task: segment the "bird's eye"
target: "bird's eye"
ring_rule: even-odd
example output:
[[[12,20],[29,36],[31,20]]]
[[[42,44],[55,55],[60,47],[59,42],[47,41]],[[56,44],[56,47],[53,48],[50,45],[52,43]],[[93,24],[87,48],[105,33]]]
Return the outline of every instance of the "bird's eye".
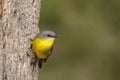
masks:
[[[51,35],[49,34],[46,35],[49,37],[51,37]]]

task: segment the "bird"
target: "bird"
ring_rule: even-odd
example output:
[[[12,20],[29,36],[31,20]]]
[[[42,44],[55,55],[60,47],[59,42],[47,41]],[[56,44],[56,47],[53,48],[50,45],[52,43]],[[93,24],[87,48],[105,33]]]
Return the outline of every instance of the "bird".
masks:
[[[33,40],[32,43],[32,48],[34,52],[37,59],[36,61],[38,62],[38,66],[41,70],[42,66],[43,61],[45,63],[46,62],[48,58],[51,54],[52,53],[55,40],[57,37],[55,33],[56,32],[54,32],[51,30],[44,30],[40,32],[39,32]]]

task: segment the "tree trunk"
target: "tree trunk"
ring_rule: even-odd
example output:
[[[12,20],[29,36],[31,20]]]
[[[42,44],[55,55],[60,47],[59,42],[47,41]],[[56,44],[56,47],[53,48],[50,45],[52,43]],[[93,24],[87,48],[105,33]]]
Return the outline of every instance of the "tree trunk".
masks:
[[[32,52],[31,47],[31,39],[33,39],[39,31],[38,26],[39,19],[40,5],[40,1],[42,0],[0,0],[0,80],[38,80],[38,67],[34,68],[34,71],[32,65],[30,65],[31,59],[34,53]]]

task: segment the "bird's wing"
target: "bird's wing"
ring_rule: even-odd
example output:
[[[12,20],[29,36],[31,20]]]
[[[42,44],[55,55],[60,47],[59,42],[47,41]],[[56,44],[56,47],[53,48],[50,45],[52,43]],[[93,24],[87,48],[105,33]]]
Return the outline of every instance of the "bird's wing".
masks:
[[[45,61],[43,62],[46,62],[49,57],[51,54],[53,50],[53,46],[52,46],[49,52],[49,54],[47,58],[43,60]]]
[[[38,65],[41,70],[42,66],[43,61],[46,62],[48,58],[51,54],[53,50],[53,46],[52,46],[49,52],[49,54],[47,58],[45,59],[38,59]]]

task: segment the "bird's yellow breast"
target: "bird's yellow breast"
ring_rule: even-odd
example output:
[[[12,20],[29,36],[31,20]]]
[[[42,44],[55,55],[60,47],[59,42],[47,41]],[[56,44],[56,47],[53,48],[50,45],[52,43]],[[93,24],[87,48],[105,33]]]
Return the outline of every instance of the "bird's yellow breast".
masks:
[[[48,57],[49,54],[50,56],[50,50],[53,45],[54,41],[53,39],[49,40],[48,40],[41,38],[36,37],[36,38],[33,39],[32,46],[33,49],[36,54],[37,57],[41,59],[44,59]]]

